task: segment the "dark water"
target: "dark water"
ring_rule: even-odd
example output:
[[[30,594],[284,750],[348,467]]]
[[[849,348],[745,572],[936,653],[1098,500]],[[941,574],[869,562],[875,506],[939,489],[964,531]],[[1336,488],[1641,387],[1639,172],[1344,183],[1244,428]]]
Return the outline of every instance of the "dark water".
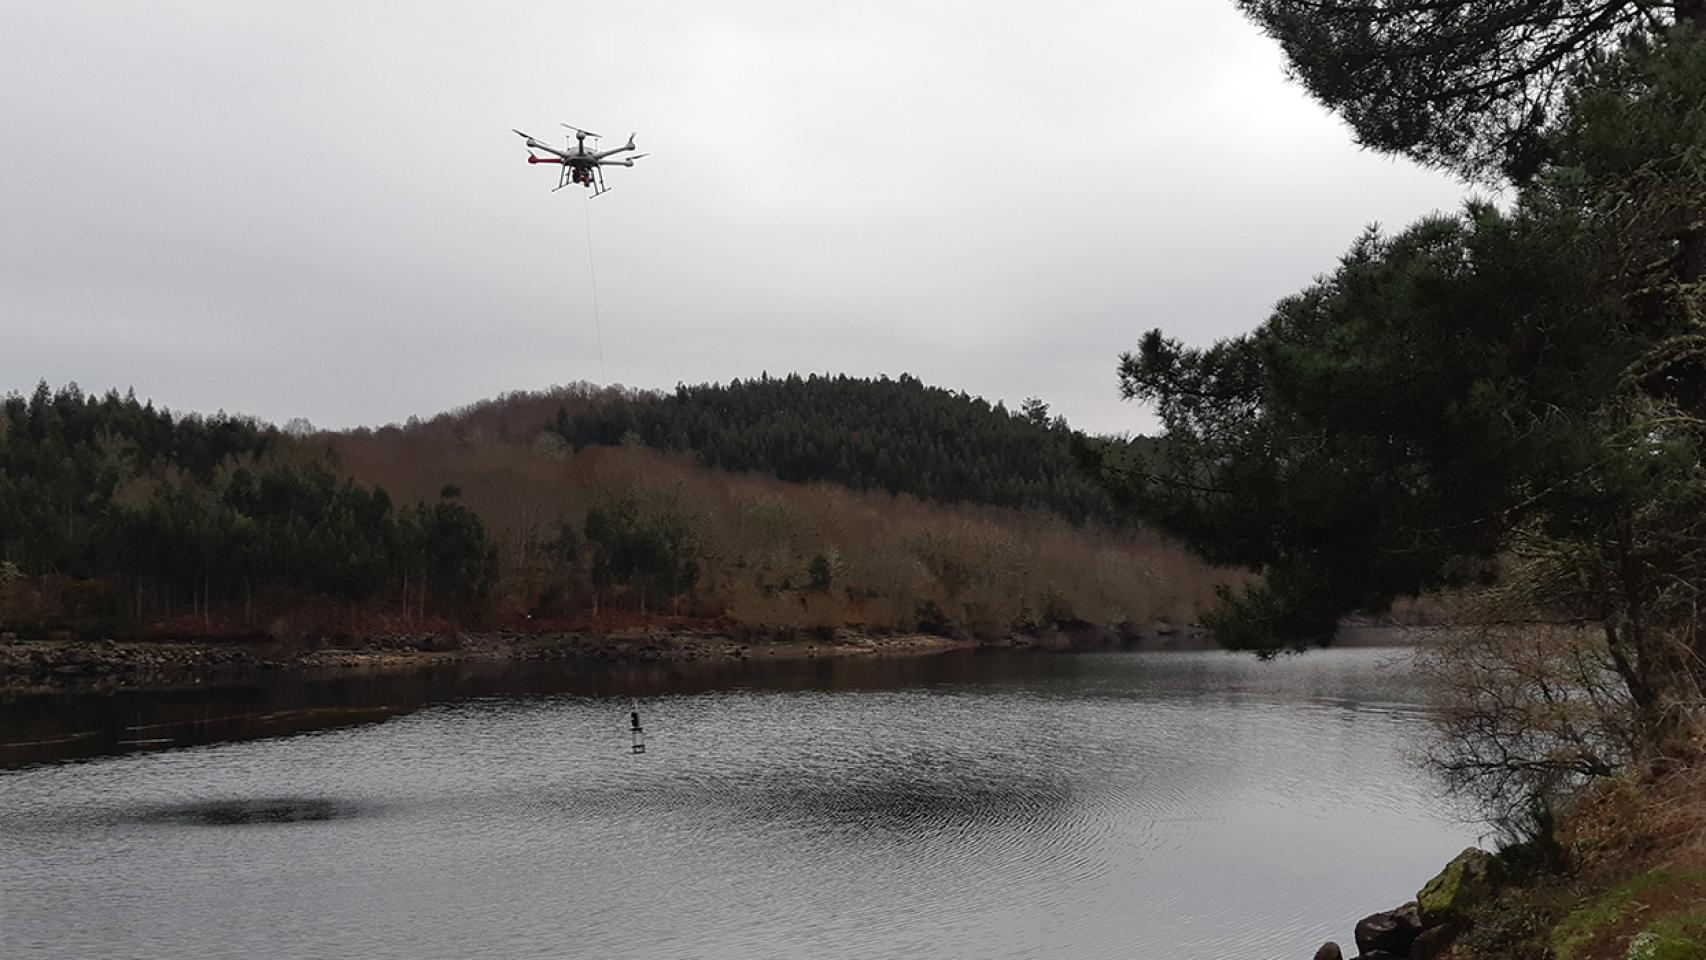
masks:
[[[537,666],[270,687],[254,712],[242,710],[253,691],[194,691],[167,703],[131,698],[0,703],[0,741],[58,741],[5,749],[0,777],[0,956],[24,957],[1156,958],[1307,958],[1325,938],[1345,940],[1356,917],[1404,900],[1476,831],[1448,817],[1400,753],[1422,724],[1415,681],[1395,651],[1349,649],[1266,664],[1222,654],[992,655],[775,665],[765,670],[662,670],[590,675]],[[645,756],[628,754],[628,694],[639,693],[650,738]],[[265,735],[161,751],[170,743]],[[76,763],[40,760],[137,750]]]

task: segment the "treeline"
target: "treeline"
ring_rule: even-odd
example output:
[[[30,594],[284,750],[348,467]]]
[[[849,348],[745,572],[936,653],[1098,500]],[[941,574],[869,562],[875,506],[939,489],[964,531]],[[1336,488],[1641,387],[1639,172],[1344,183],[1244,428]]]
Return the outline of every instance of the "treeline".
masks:
[[[968,394],[927,386],[914,377],[867,379],[813,374],[678,387],[673,393],[620,399],[573,413],[563,409],[551,427],[574,447],[638,443],[661,450],[690,453],[703,465],[735,471],[766,473],[791,482],[831,481],[856,489],[906,493],[930,501],[1048,509],[1075,521],[1116,519],[1110,496],[1080,467],[1073,450],[1080,437],[1036,399],[1013,411]]]
[[[10,626],[128,626],[189,615],[204,621],[240,610],[246,620],[315,599],[349,603],[379,600],[424,611],[464,614],[486,596],[495,575],[494,551],[477,516],[456,502],[454,489],[436,502],[396,509],[385,490],[340,479],[326,462],[274,428],[244,417],[179,416],[114,392],[86,396],[74,384],[54,392],[44,382],[28,397],[9,395],[0,406],[0,614]]]
[[[1608,4],[1587,18],[1571,6],[1525,0],[1510,3],[1322,4],[1296,0],[1242,0],[1241,5],[1283,45],[1295,75],[1369,145],[1507,186],[1506,203],[1468,202],[1458,214],[1429,216],[1391,234],[1368,230],[1327,274],[1280,303],[1252,332],[1200,346],[1152,329],[1120,361],[1123,394],[1153,405],[1165,430],[1143,463],[1108,456],[1109,484],[1146,519],[1214,561],[1262,573],[1204,617],[1224,643],[1268,651],[1330,639],[1346,612],[1382,610],[1396,598],[1441,590],[1458,593],[1469,629],[1439,644],[1442,736],[1432,757],[1450,786],[1484,801],[1527,840],[1568,860],[1552,828],[1591,782],[1623,773],[1706,770],[1706,522],[1706,3]]]
[[[1127,626],[1192,619],[1221,578],[1171,544],[1143,532],[1072,523],[1053,511],[925,503],[914,497],[710,469],[680,455],[635,445],[574,450],[554,429],[541,430],[542,412],[638,403],[636,393],[581,385],[510,395],[410,424],[323,434],[297,423],[286,432],[244,417],[177,415],[116,393],[86,395],[73,385],[54,392],[44,384],[29,396],[11,395],[0,407],[0,630],[30,633],[67,629],[88,635],[343,633],[485,625],[605,628],[669,617],[780,632],[840,627],[971,632],[986,636],[1064,626]]]
[[[1291,75],[1352,128],[1361,144],[1503,187],[1503,199],[1357,239],[1334,269],[1287,299],[1251,332],[1203,346],[1150,330],[1120,362],[1124,394],[1154,404],[1165,431],[1146,463],[1109,458],[1110,481],[1144,517],[1217,561],[1262,571],[1205,618],[1226,642],[1268,651],[1330,637],[1342,615],[1427,590],[1455,592],[1459,616],[1425,648],[1439,729],[1424,754],[1445,787],[1482,803],[1504,841],[1497,859],[1462,857],[1422,894],[1422,914],[1452,923],[1422,933],[1410,955],[1501,958],[1706,956],[1700,889],[1684,884],[1706,834],[1706,445],[1706,2],[1576,4],[1537,0],[1322,3],[1311,0],[1239,0],[1239,6],[1283,47]],[[1483,892],[1462,897],[1472,874]]]

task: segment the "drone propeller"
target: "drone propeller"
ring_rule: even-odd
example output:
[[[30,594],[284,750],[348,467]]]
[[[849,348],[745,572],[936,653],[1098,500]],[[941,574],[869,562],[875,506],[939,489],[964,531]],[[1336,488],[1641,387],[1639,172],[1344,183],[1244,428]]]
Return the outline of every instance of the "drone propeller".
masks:
[[[560,125],[582,136],[595,138],[596,139],[601,137],[601,135],[563,123]]]
[[[634,154],[626,159],[630,162],[650,155],[648,154],[642,154]]]

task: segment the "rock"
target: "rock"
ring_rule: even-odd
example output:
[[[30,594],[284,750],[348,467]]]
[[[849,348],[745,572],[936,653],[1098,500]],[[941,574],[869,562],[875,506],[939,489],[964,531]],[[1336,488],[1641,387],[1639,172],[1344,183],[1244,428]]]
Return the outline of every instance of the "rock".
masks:
[[[1445,923],[1440,925],[1427,928],[1417,937],[1411,946],[1409,954],[1410,960],[1436,960],[1445,953],[1462,929],[1459,925],[1452,923]]]
[[[1417,900],[1423,925],[1429,927],[1450,923],[1465,924],[1474,908],[1491,897],[1500,879],[1501,870],[1498,861],[1486,851],[1470,847],[1456,857],[1418,893]]]
[[[1643,932],[1635,937],[1631,942],[1627,955],[1628,960],[1648,960],[1655,954],[1658,938],[1650,932]]]
[[[1423,927],[1417,903],[1411,902],[1390,911],[1373,914],[1356,923],[1354,934],[1357,947],[1365,956],[1374,951],[1383,951],[1402,956],[1408,956],[1412,944],[1422,931]]]
[[[1382,950],[1374,950],[1361,953],[1355,960],[1406,960],[1403,956]]]
[[[1342,950],[1337,943],[1332,941],[1328,941],[1321,946],[1314,955],[1314,960],[1343,960]]]

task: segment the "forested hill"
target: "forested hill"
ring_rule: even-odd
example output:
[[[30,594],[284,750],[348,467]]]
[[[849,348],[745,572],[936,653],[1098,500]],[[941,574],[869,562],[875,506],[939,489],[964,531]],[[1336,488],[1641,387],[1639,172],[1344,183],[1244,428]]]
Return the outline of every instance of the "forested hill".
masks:
[[[860,474],[872,486],[916,458],[918,477],[891,479],[896,487],[1063,506],[1079,516],[1107,506],[1088,495],[1070,462],[1071,432],[1033,402],[1024,418],[920,384],[794,380],[706,390],[698,400],[757,411],[767,394],[800,399],[779,410],[769,448],[757,414],[728,420],[751,429],[694,427],[685,416],[693,391],[652,399],[579,385],[504,397],[410,425],[322,433],[276,429],[252,418],[174,413],[117,393],[87,394],[74,385],[0,395],[0,638],[210,636],[308,642],[316,637],[381,637],[397,632],[574,624],[593,631],[658,615],[786,635],[800,629],[965,630],[990,638],[1084,622],[1115,629],[1156,620],[1187,622],[1225,578],[1142,529],[1073,525],[1058,513],[923,503],[706,467],[637,444],[572,451],[541,429],[555,406],[570,430],[576,413],[609,407],[625,418],[608,423],[617,439],[656,420],[660,442],[699,434],[727,442],[707,451],[808,455],[779,461],[793,479],[869,461],[892,472]],[[1005,469],[1027,479],[1000,485],[988,475]]]
[[[1017,412],[963,393],[927,386],[912,376],[866,378],[794,375],[680,387],[672,394],[614,400],[577,414],[561,411],[553,428],[576,448],[637,442],[663,450],[692,452],[705,466],[768,473],[786,481],[831,481],[855,488],[911,494],[925,500],[1051,509],[1074,521],[1113,518],[1113,507],[1105,491],[1081,468],[1072,451],[1075,434],[1061,418],[1050,418],[1046,404],[1031,399]]]
[[[134,627],[192,612],[206,625],[216,607],[253,614],[259,607],[294,607],[313,597],[348,603],[371,600],[454,613],[483,599],[492,578],[494,557],[478,517],[455,502],[452,489],[437,503],[394,507],[386,491],[342,479],[306,445],[261,422],[244,417],[179,415],[113,392],[88,396],[73,384],[54,392],[43,382],[29,398],[16,394],[0,398],[0,627],[74,624],[94,632]]]

